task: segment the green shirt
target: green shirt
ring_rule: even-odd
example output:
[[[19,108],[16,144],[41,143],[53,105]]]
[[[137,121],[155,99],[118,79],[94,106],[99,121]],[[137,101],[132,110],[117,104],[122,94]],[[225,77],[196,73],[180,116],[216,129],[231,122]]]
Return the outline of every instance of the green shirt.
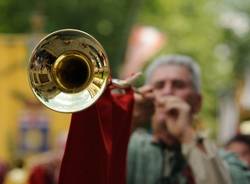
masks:
[[[128,150],[128,171],[127,184],[176,184],[184,184],[193,183],[193,179],[191,175],[190,170],[179,148],[172,150],[167,149],[163,144],[159,144],[153,143],[151,135],[142,130],[139,130],[132,134],[129,145]]]

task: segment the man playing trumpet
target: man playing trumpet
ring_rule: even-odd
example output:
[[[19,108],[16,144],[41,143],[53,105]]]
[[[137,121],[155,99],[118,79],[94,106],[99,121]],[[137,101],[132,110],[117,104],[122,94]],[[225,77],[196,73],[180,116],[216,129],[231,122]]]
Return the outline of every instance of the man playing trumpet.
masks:
[[[198,65],[189,56],[175,55],[164,56],[157,59],[146,69],[146,85],[140,89],[140,95],[135,94],[134,124],[139,124],[143,122],[151,121],[152,134],[149,134],[145,131],[139,129],[134,131],[130,140],[128,151],[128,171],[127,184],[190,184],[194,183],[199,184],[231,184],[229,172],[227,171],[223,162],[218,155],[216,147],[210,141],[205,138],[200,136],[193,126],[195,115],[201,110],[202,99],[200,85],[200,73]]]

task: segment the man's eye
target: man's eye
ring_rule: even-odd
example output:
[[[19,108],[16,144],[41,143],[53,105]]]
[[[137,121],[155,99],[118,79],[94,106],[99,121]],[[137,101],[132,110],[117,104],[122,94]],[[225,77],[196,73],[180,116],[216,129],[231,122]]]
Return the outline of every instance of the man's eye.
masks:
[[[173,84],[174,87],[178,88],[182,88],[186,87],[187,83],[186,85],[186,82],[182,81],[174,81]]]
[[[155,89],[162,89],[164,86],[164,82],[157,82],[153,85]]]

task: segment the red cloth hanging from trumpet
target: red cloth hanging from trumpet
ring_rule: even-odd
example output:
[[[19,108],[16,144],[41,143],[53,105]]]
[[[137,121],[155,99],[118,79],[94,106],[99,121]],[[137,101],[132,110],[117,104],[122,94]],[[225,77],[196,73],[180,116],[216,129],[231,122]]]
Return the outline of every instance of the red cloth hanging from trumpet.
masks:
[[[133,106],[134,101],[133,96],[133,92],[130,88],[125,90],[126,94],[118,95],[111,94],[111,87],[109,86],[95,104],[88,108],[72,115],[71,123],[65,151],[60,171],[59,184],[126,184],[126,159],[127,147],[130,131]]]

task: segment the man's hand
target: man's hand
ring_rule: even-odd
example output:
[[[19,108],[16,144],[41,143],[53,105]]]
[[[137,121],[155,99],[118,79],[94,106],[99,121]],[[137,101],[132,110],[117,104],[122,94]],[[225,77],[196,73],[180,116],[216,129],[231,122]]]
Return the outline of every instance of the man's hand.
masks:
[[[187,143],[193,140],[195,135],[195,131],[192,127],[192,123],[193,119],[191,112],[191,108],[189,104],[177,97],[173,96],[167,96],[162,99],[157,101],[155,105],[156,105],[157,111],[159,111],[160,117],[161,115],[160,119],[164,120],[167,130],[170,134],[182,143]]]
[[[154,111],[154,106],[153,102],[154,98],[152,87],[148,85],[146,85],[136,90],[134,95],[135,101],[133,116],[133,123],[136,125],[149,122],[152,119],[150,119]]]

